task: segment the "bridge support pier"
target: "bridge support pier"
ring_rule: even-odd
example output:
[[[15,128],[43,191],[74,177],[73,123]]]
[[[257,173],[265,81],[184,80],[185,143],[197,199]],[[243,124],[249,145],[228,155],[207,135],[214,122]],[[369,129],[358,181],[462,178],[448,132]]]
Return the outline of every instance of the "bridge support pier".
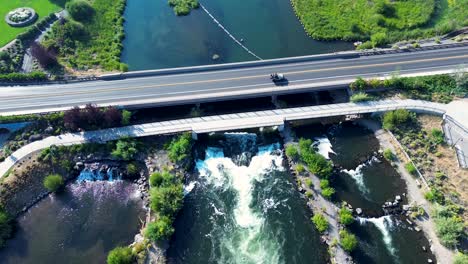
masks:
[[[191,133],[192,137],[192,139],[196,141],[197,139],[198,141],[198,134],[196,132],[192,131]]]

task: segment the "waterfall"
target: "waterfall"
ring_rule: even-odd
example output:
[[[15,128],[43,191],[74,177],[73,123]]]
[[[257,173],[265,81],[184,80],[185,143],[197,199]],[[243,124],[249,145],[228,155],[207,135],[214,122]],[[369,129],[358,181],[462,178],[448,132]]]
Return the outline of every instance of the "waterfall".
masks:
[[[327,159],[330,159],[329,155],[330,153],[337,154],[333,151],[332,146],[332,145],[330,141],[327,136],[321,136],[323,137],[318,137],[314,138],[315,142],[314,140],[313,146],[317,148],[317,152]]]
[[[363,225],[370,222],[370,223],[374,224],[381,233],[383,237],[383,240],[387,248],[391,254],[395,256],[395,249],[392,244],[392,237],[390,233],[390,232],[394,225],[391,216],[381,216],[383,217],[375,218],[365,218],[359,217],[357,218],[360,224]]]
[[[367,166],[372,165],[373,162],[377,162],[379,161],[374,155],[371,159],[363,163],[358,165],[354,170],[352,169],[348,170],[346,169],[342,169],[341,172],[343,172],[351,176],[354,180],[358,186],[359,190],[364,194],[370,193],[369,192],[369,190],[365,184],[362,169],[366,167]]]
[[[215,220],[218,216],[229,223],[220,224],[213,222],[214,227],[210,235],[219,249],[220,253],[218,261],[222,263],[280,263],[281,244],[278,237],[265,232],[265,219],[262,211],[252,207],[254,197],[253,192],[256,184],[262,182],[269,173],[275,170],[284,170],[282,163],[283,157],[273,153],[280,147],[278,143],[257,148],[258,152],[253,156],[248,165],[238,165],[232,159],[225,157],[222,148],[207,147],[206,151],[205,160],[197,160],[196,167],[200,176],[200,184],[204,184],[210,191],[216,194],[223,193],[234,193],[235,201],[223,201],[219,199],[209,203],[213,209],[211,220]],[[236,134],[230,133],[225,135],[229,142],[245,151],[252,150],[252,144],[256,143],[251,134]],[[279,205],[270,198],[261,202],[265,207],[273,207]]]

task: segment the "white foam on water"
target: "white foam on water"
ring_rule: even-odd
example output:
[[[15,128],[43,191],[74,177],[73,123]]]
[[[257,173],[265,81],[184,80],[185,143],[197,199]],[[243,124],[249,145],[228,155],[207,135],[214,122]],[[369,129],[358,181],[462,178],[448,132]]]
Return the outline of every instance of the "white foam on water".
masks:
[[[197,182],[196,181],[192,181],[190,182],[186,185],[183,186],[183,192],[184,196],[188,195],[194,188],[196,186]]]
[[[395,249],[392,244],[392,237],[390,233],[394,225],[391,216],[386,215],[388,216],[384,216],[377,218],[365,218],[359,217],[357,218],[360,224],[363,225],[367,223],[371,223],[374,224],[381,233],[383,237],[383,240],[387,248],[391,254],[395,256]]]
[[[365,194],[369,193],[369,190],[365,184],[362,169],[370,165],[374,162],[378,162],[379,161],[374,155],[370,160],[358,165],[354,170],[352,169],[348,170],[346,169],[342,169],[341,172],[343,172],[351,176],[357,184],[360,191]]]
[[[330,141],[327,136],[321,136],[323,137],[318,137],[314,138],[315,142],[314,140],[313,146],[317,148],[317,152],[321,155],[327,159],[330,159],[329,155],[330,153],[337,154],[333,151],[332,146],[332,145]]]
[[[282,166],[283,155],[275,155],[271,152],[279,148],[279,144],[274,144],[259,148],[259,152],[252,159],[249,166],[238,166],[230,159],[225,157],[219,153],[220,149],[212,148],[207,148],[205,161],[197,160],[196,167],[200,176],[209,185],[209,188],[214,188],[219,191],[230,190],[234,191],[236,195],[236,202],[234,206],[232,218],[234,222],[234,226],[233,230],[223,230],[220,246],[222,250],[227,250],[229,253],[227,258],[223,253],[218,260],[221,263],[278,263],[280,258],[279,256],[281,247],[275,237],[268,237],[263,233],[264,221],[263,215],[259,212],[254,211],[251,207],[253,199],[253,192],[255,184],[264,180],[265,176],[274,170],[285,170]],[[215,214],[219,213],[215,207]]]

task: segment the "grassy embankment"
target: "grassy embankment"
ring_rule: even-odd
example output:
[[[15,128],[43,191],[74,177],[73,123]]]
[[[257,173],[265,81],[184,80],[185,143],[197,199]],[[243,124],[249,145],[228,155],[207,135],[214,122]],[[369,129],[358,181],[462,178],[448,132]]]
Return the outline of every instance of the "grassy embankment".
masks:
[[[26,31],[32,26],[26,27],[17,28],[9,26],[3,19],[6,15],[6,14],[14,9],[21,7],[30,7],[34,9],[37,13],[39,17],[38,20],[48,15],[53,12],[56,12],[63,8],[64,0],[0,0],[0,16],[2,19],[0,23],[0,47],[1,47],[13,40],[17,35]]]
[[[414,0],[410,1],[400,0],[391,1],[385,0],[291,0],[295,11],[305,28],[306,32],[313,38],[323,40],[333,40],[340,39],[349,41],[360,40],[364,41],[371,40],[366,47],[379,46],[401,40],[406,40],[441,35],[468,25],[468,12],[466,8],[468,0]]]

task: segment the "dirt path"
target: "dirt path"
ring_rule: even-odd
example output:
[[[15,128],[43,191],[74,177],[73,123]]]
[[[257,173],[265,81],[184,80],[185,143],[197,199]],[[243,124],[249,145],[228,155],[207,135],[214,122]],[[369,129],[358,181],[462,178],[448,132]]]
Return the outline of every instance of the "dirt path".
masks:
[[[407,196],[409,203],[412,203],[422,207],[429,214],[431,211],[431,204],[424,198],[423,193],[426,190],[424,186],[421,190],[418,186],[414,177],[406,171],[404,165],[407,161],[402,153],[403,151],[394,140],[388,132],[382,129],[379,123],[371,120],[359,120],[358,123],[372,130],[379,141],[380,145],[383,149],[389,149],[398,156],[398,160],[394,162],[396,169],[404,181],[406,182],[408,195]],[[441,244],[435,232],[435,225],[431,217],[417,219],[416,223],[419,225],[431,244],[431,251],[435,254],[438,263],[453,263],[454,252],[448,249]]]

